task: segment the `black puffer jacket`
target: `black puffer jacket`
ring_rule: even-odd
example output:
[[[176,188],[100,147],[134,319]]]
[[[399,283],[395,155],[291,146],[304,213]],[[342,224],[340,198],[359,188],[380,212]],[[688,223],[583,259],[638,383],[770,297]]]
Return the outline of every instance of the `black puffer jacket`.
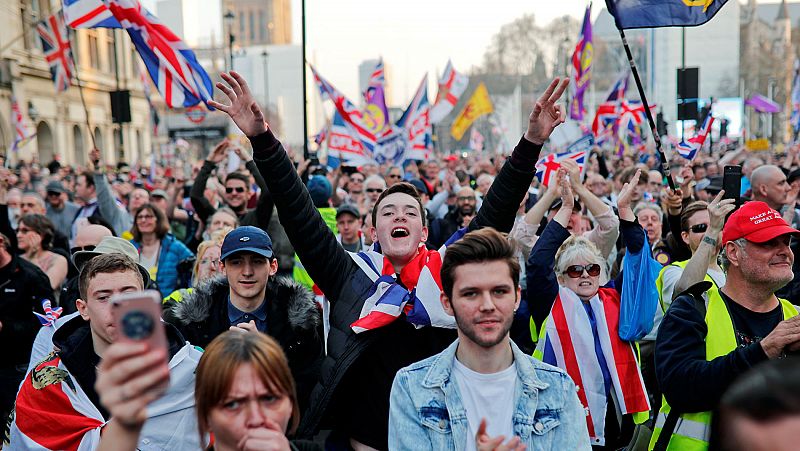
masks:
[[[266,297],[267,307],[267,333],[281,345],[287,356],[292,373],[296,383],[299,402],[302,410],[307,406],[310,393],[319,375],[319,369],[324,353],[321,314],[311,292],[301,285],[283,277],[269,278]],[[228,330],[230,326],[228,315],[229,284],[225,278],[215,278],[198,286],[180,302],[170,301],[165,304],[164,320],[176,326],[190,344],[205,348],[218,335]]]

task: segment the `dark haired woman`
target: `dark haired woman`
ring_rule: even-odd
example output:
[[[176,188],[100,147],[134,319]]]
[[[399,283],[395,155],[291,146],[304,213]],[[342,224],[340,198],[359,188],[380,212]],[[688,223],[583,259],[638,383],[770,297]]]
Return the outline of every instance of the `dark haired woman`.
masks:
[[[64,256],[51,251],[55,230],[53,223],[45,215],[31,214],[21,217],[16,233],[18,249],[22,252],[22,257],[39,267],[48,276],[53,292],[58,292],[68,273],[68,261]]]
[[[153,204],[147,203],[138,208],[134,214],[134,223],[131,230],[133,237],[131,241],[140,252],[140,264],[149,270],[152,281],[156,281],[157,286],[163,297],[167,296],[178,288],[187,288],[178,286],[178,264],[182,261],[193,256],[192,252],[181,242],[169,233],[169,225],[165,213]]]

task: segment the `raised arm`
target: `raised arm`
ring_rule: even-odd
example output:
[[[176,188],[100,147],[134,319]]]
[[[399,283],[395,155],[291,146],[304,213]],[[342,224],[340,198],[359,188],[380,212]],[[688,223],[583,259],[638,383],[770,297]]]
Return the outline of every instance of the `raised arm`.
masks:
[[[212,100],[209,104],[228,114],[251,141],[256,165],[263,176],[277,208],[280,220],[291,243],[308,273],[331,301],[335,302],[339,293],[348,281],[347,275],[357,266],[339,244],[315,207],[284,148],[271,132],[243,77],[235,72],[220,74],[227,84],[220,83],[216,85],[231,101],[231,105],[225,105]]]
[[[208,227],[208,218],[214,214],[215,209],[205,197],[204,192],[206,188],[208,179],[216,167],[224,158],[230,144],[228,140],[226,139],[216,145],[210,154],[208,158],[204,161],[190,192],[190,200],[194,209],[201,221]]]
[[[469,226],[470,231],[484,227],[492,227],[502,232],[509,232],[513,225],[517,211],[535,173],[535,165],[543,145],[556,127],[565,121],[565,113],[563,107],[557,103],[570,81],[555,78],[536,103],[529,117],[529,124],[526,132],[501,170],[485,197],[482,206]]]
[[[94,147],[89,154],[89,162],[86,167],[93,173],[93,178],[96,188],[97,202],[97,206],[103,218],[109,222],[119,233],[130,230],[133,224],[133,219],[129,213],[118,205],[107,179],[105,172],[101,169],[103,165],[100,159],[100,151]]]
[[[574,192],[584,204],[592,215],[596,223],[595,227],[585,236],[597,246],[604,258],[608,258],[612,251],[619,235],[619,221],[612,209],[589,190],[580,180],[580,169],[577,163],[573,160],[567,159],[560,164],[568,171],[571,185]]]
[[[555,257],[558,249],[570,235],[567,226],[574,204],[574,200],[570,185],[565,176],[567,172],[563,169],[559,169],[557,179],[561,188],[562,206],[545,228],[541,236],[536,242],[526,263],[526,276],[528,288],[528,301],[532,318],[538,328],[549,314],[558,292],[558,282],[554,271]]]
[[[714,262],[719,252],[720,246],[721,233],[727,214],[735,209],[735,201],[731,199],[721,199],[724,194],[724,189],[716,196],[708,206],[709,220],[709,226],[697,249],[685,266],[682,273],[673,290],[673,299],[694,285],[704,280],[710,264]]]

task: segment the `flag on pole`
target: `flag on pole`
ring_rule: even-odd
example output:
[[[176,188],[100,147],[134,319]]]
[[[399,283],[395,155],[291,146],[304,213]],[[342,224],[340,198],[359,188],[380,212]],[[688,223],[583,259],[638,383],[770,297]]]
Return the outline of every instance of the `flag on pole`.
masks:
[[[48,63],[51,76],[56,88],[56,93],[60,93],[66,90],[70,86],[72,73],[74,72],[74,66],[68,33],[63,14],[59,11],[37,24],[37,31],[40,37],[45,58]]]
[[[405,151],[402,155],[397,152],[389,152],[386,142],[381,142],[382,151],[384,155],[394,154],[395,164],[402,164],[406,159],[427,160],[432,149],[432,129],[430,117],[430,105],[427,94],[427,73],[421,81],[416,92],[409,105],[395,125],[403,136],[403,140],[395,141],[395,144],[401,144],[405,147]]]
[[[152,80],[169,108],[194,106],[201,102],[206,103],[212,98],[213,87],[209,76],[199,63],[193,51],[156,17],[142,7],[138,0],[104,0],[109,10],[127,32],[140,55]]]
[[[367,155],[360,140],[353,137],[350,130],[342,117],[338,111],[334,111],[328,134],[328,153],[329,163],[333,155],[344,164],[354,166],[358,166],[369,163],[375,163],[371,155]]]
[[[482,115],[492,113],[494,109],[485,84],[481,82],[476,89],[467,103],[458,115],[451,128],[451,134],[456,140],[460,140],[473,122]]]
[[[322,143],[326,141],[328,137],[329,132],[328,134],[329,128],[327,124],[318,132],[318,133],[314,135],[314,141],[318,146],[322,146]]]
[[[445,70],[440,80],[437,95],[433,106],[431,110],[431,123],[437,123],[444,119],[453,109],[468,86],[469,78],[465,75],[457,72],[453,67],[452,62],[448,60]]]
[[[147,78],[145,68],[143,68],[141,63],[137,64],[140,80],[142,83],[144,96],[149,106],[150,120],[154,136],[158,136],[158,127],[160,123],[160,118],[151,97],[151,92],[150,83]]]
[[[607,8],[614,18],[618,29],[650,28],[678,26],[697,26],[709,22],[728,0],[606,0]]]
[[[586,109],[584,103],[584,95],[589,85],[591,76],[591,68],[593,57],[593,43],[591,19],[590,15],[591,9],[591,4],[587,6],[580,35],[571,59],[572,67],[572,76],[570,82],[570,88],[571,96],[569,114],[570,118],[578,121],[582,121],[586,113]]]
[[[385,81],[383,60],[380,59],[371,75],[364,97],[366,104],[362,112],[362,116],[366,127],[376,136],[382,136],[391,132],[391,125],[389,122],[389,115],[385,100],[384,85]]]
[[[702,126],[698,132],[697,135],[691,138],[687,141],[682,141],[675,146],[678,153],[684,158],[690,161],[694,159],[697,153],[702,147],[711,130],[714,119],[712,115],[708,114]]]
[[[796,141],[798,133],[800,133],[800,59],[795,59],[794,68],[794,74],[792,90],[791,94],[792,110],[790,122],[791,122],[793,129],[793,137]]]
[[[26,144],[28,140],[34,136],[33,134],[29,133],[29,129],[24,119],[16,97],[13,93],[11,96],[11,109],[12,127],[14,130],[14,138],[12,144],[12,151],[15,152],[21,147]]]
[[[367,125],[362,114],[361,110],[325,79],[321,77],[314,67],[310,66],[315,81],[321,94],[322,100],[331,100],[340,116],[344,126],[348,129],[349,135],[358,140],[363,148],[365,154],[371,158],[377,142],[377,138]]]
[[[614,101],[619,101],[625,98],[628,86],[630,75],[630,69],[625,69],[620,74],[614,84],[611,88],[608,95],[606,100],[607,102]]]
[[[561,162],[567,159],[571,159],[575,161],[583,172],[585,167],[587,151],[580,150],[575,152],[567,152],[547,155],[536,163],[536,176],[544,186],[549,186],[550,183],[554,181],[558,170],[561,166]]]

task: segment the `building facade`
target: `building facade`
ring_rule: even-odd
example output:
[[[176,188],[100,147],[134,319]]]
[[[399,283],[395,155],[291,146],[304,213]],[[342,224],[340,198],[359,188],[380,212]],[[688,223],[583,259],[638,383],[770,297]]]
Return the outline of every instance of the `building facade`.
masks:
[[[248,47],[256,45],[283,45],[291,43],[291,15],[290,0],[223,0],[223,14],[232,13],[234,18],[228,20],[225,26],[227,35],[232,34],[235,40],[235,45],[239,47]]]
[[[150,154],[151,133],[148,105],[143,95],[139,72],[140,60],[125,31],[105,29],[73,30],[70,37],[77,73],[83,85],[83,95],[86,105],[85,111],[78,86],[74,76],[71,87],[57,95],[41,47],[35,24],[61,8],[59,0],[0,0],[0,6],[4,12],[4,25],[0,29],[0,149],[13,161],[35,159],[44,164],[56,159],[66,164],[82,165],[94,141],[108,162],[127,161],[133,163]],[[35,137],[13,153],[10,149],[14,136],[11,120],[11,95],[15,95],[30,133],[36,133]],[[112,123],[110,92],[118,89],[131,91],[131,122],[121,125]]]

